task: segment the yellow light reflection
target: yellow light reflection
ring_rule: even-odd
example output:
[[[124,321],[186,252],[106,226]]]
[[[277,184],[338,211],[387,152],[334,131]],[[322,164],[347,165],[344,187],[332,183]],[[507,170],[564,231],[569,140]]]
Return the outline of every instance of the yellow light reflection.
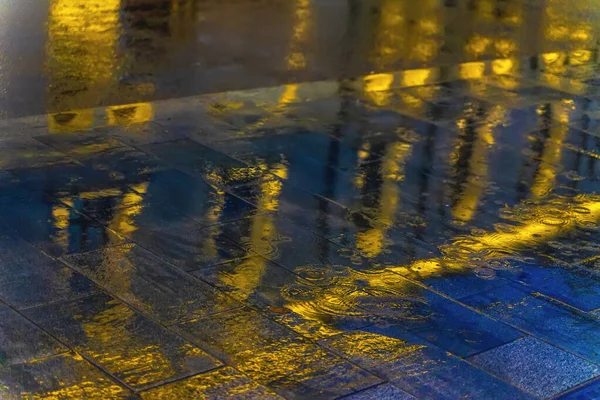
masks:
[[[388,145],[381,165],[382,183],[379,199],[379,203],[376,215],[376,220],[380,225],[356,235],[356,241],[357,249],[363,254],[369,257],[374,257],[382,253],[385,247],[385,235],[387,231],[394,222],[397,208],[399,204],[399,188],[398,183],[404,179],[404,166],[410,155],[412,148],[412,144],[401,142],[396,142]]]
[[[117,66],[117,47],[121,27],[119,19],[120,0],[90,0],[83,3],[77,0],[52,0],[49,8],[46,70],[49,82],[48,111],[80,109],[83,105],[91,107],[110,89]],[[68,124],[59,124],[55,126],[51,118],[51,128],[59,132],[67,130],[78,130],[90,126],[92,119],[89,115],[79,115]]]
[[[293,70],[302,69],[307,66],[306,56],[302,49],[307,40],[311,23],[311,19],[312,7],[311,0],[296,0],[295,3],[294,17],[293,34],[289,52],[287,56],[287,63],[288,69]]]
[[[595,225],[600,221],[600,196],[592,195],[575,198],[555,198],[545,204],[518,206],[510,210],[515,215],[520,215],[520,224],[511,229],[499,228],[491,232],[455,238],[450,244],[442,247],[443,257],[432,259],[419,260],[407,265],[395,266],[375,271],[361,272],[348,268],[336,276],[335,285],[320,289],[312,289],[311,295],[305,292],[299,300],[288,294],[286,307],[307,319],[311,319],[326,324],[333,309],[336,315],[345,314],[350,318],[371,318],[378,310],[362,311],[359,307],[362,301],[367,301],[369,305],[380,300],[384,303],[392,294],[398,303],[406,299],[404,306],[393,310],[397,314],[405,313],[407,318],[413,318],[426,310],[425,304],[412,301],[415,294],[410,292],[411,283],[400,276],[407,276],[417,280],[422,280],[447,274],[465,273],[480,265],[495,265],[496,261],[500,262],[508,256],[518,259],[521,250],[534,248],[571,231],[577,227]]]
[[[504,121],[504,116],[507,110],[500,106],[496,106],[491,110],[486,118],[481,125],[476,128],[476,134],[472,145],[464,142],[464,133],[457,145],[457,149],[462,146],[471,145],[472,147],[471,156],[468,165],[469,171],[460,197],[457,203],[452,210],[452,214],[455,219],[463,223],[470,221],[474,216],[481,196],[486,186],[488,172],[487,157],[488,150],[494,143],[493,132],[493,128]],[[458,157],[459,151],[454,153],[454,159],[450,162],[455,165]]]
[[[459,77],[462,79],[479,79],[483,77],[485,73],[486,65],[484,62],[468,62],[466,63],[459,64]]]
[[[569,121],[569,111],[575,107],[571,100],[565,100],[550,104],[551,111],[561,123],[549,127],[550,135],[544,142],[545,146],[540,160],[540,164],[531,189],[532,197],[535,199],[547,196],[554,186],[562,152],[562,144],[566,137],[569,130],[567,124]]]
[[[367,98],[377,105],[382,106],[388,104],[391,96],[390,89],[394,81],[394,75],[389,73],[382,73],[380,74],[374,74],[364,77],[364,91]]]
[[[145,102],[147,103],[127,104],[129,105],[111,106],[106,108],[107,120],[109,126],[117,125],[120,126],[125,126],[137,123],[142,123],[152,121],[154,117],[154,112],[152,103]]]

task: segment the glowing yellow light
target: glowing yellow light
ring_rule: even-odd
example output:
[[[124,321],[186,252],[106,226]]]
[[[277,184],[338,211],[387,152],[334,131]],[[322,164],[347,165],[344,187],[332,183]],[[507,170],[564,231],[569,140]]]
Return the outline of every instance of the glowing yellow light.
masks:
[[[469,62],[465,63],[459,64],[459,77],[463,79],[478,79],[483,77],[485,72],[486,67],[484,62]]]
[[[422,86],[427,84],[437,79],[439,73],[439,69],[430,68],[426,69],[419,69],[407,70],[402,73],[402,85],[407,87],[412,86]]]
[[[94,110],[90,109],[86,110],[80,110],[61,113],[47,114],[49,132],[53,133],[62,133],[82,131],[92,126],[94,119]]]
[[[514,65],[514,61],[511,59],[497,59],[492,61],[492,70],[494,74],[501,75],[512,73]]]
[[[137,123],[142,123],[152,121],[154,117],[153,105],[150,103],[136,103],[138,104],[133,104],[114,106],[107,107],[106,112],[108,121],[108,125],[113,126],[111,125],[125,126]]]

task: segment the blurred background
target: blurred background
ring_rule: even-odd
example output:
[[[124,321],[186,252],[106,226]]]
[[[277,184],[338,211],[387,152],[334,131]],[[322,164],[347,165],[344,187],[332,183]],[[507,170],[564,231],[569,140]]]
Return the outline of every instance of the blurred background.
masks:
[[[377,72],[457,63],[478,59],[514,58],[546,52],[575,52],[597,48],[597,0],[591,0],[307,0],[49,0],[0,0],[0,119],[110,105],[142,102],[159,99],[316,80],[343,78]]]

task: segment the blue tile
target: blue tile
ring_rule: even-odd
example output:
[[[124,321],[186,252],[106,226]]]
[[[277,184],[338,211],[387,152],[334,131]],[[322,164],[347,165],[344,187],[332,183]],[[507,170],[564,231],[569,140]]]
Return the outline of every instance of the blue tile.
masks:
[[[529,263],[515,263],[514,267],[501,272],[503,276],[524,283],[532,291],[538,292],[584,311],[591,311],[600,308],[600,276],[580,268],[575,268],[561,262],[544,257],[540,257]]]
[[[406,392],[419,398],[454,399],[458,398],[513,399],[526,399],[533,398],[525,393],[449,354],[409,333],[398,334],[397,330],[383,328],[364,332],[359,331],[336,336],[323,342],[326,347],[349,359],[358,365],[383,377]]]
[[[127,235],[132,241],[147,249],[151,250],[161,258],[185,271],[189,271],[247,257],[253,253],[225,236],[222,232],[227,229],[228,224],[203,227],[192,221],[177,221],[170,226],[160,227],[134,227]],[[149,221],[152,225],[157,222],[154,217]]]
[[[167,206],[203,225],[213,225],[237,220],[255,215],[257,211],[256,207],[226,192],[214,189],[206,182],[177,170],[170,169],[153,172],[147,175],[143,183],[131,184],[133,188],[145,198],[145,204],[153,204]]]
[[[373,228],[374,223],[367,218],[357,213],[352,213],[345,208],[327,199],[294,186],[287,181],[275,179],[255,185],[243,186],[232,189],[233,193],[253,204],[263,211],[277,212],[302,227],[324,237],[332,237],[355,232],[362,232]]]
[[[77,158],[88,156],[99,153],[105,150],[124,146],[119,141],[112,137],[102,130],[90,130],[90,131],[53,134],[38,136],[35,139],[59,151]]]
[[[154,157],[146,153],[130,147],[123,146],[107,149],[99,153],[79,158],[81,162],[98,171],[105,171],[114,180],[119,181],[126,180],[130,182],[140,181],[147,175],[153,172],[163,169],[168,169],[167,165]]]
[[[591,315],[583,313],[551,301],[547,298],[533,295],[528,293],[521,288],[508,285],[485,293],[481,293],[462,299],[461,301],[498,320],[507,323],[554,345],[595,363],[600,363],[600,351],[598,351],[600,344],[600,321]]]
[[[376,267],[356,252],[348,248],[344,248],[325,238],[302,228],[290,221],[275,214],[266,214],[223,225],[221,231],[223,235],[234,242],[243,246],[248,252],[261,255],[300,275],[304,271],[312,270],[322,274],[335,265],[348,265],[357,270],[369,270]]]
[[[0,252],[3,262],[0,271],[0,296],[9,304],[17,308],[25,308],[53,302],[75,298],[92,294],[98,292],[98,287],[91,281],[67,266],[49,257],[21,239],[11,236],[0,236]]]
[[[167,398],[181,398],[183,399],[192,397],[209,399],[230,398],[238,400],[250,400],[254,399],[269,400],[280,400],[284,399],[271,391],[251,380],[231,367],[224,367],[204,373],[179,381],[142,392],[141,397],[144,400],[161,400]]]
[[[146,151],[162,160],[166,163],[202,178],[210,184],[218,187],[229,186],[233,186],[250,183],[262,175],[260,171],[226,155],[192,140],[185,139],[148,145],[140,147]]]
[[[215,148],[233,157],[252,165],[257,165],[261,162],[267,163],[284,161],[285,164],[300,164],[308,160],[313,160],[317,163],[343,169],[344,165],[340,159],[341,155],[354,153],[346,145],[330,136],[306,131],[300,131],[293,133],[277,134],[254,137],[242,140],[223,141],[215,144]],[[349,160],[352,166],[357,159]]]
[[[44,191],[49,195],[61,197],[66,196],[72,196],[85,193],[97,193],[107,189],[112,189],[119,186],[107,171],[101,171],[93,169],[76,162],[67,162],[59,164],[35,168],[11,169],[14,175],[18,176],[22,184],[37,191]]]
[[[346,400],[413,400],[416,398],[390,384],[383,384],[365,390],[358,393],[347,396],[342,399]]]
[[[64,203],[40,193],[24,197],[0,198],[2,222],[10,230],[48,254],[57,257],[67,254],[71,254],[95,250],[101,248],[121,244],[127,242],[125,238],[98,222],[78,212]]]
[[[0,367],[4,368],[11,365],[24,363],[54,355],[68,351],[64,346],[17,313],[4,305],[0,305]]]
[[[0,167],[7,169],[17,169],[56,166],[70,161],[70,159],[64,154],[31,138],[13,138],[0,140]]]
[[[561,396],[557,399],[564,400],[581,400],[596,399],[600,398],[600,380],[596,379],[595,381]]]
[[[532,337],[527,337],[480,354],[470,358],[469,361],[484,370],[538,397],[547,398],[558,394],[592,378],[600,374],[600,367]]]
[[[406,329],[441,348],[461,357],[465,357],[503,344],[522,336],[522,333],[502,323],[491,319],[467,308],[460,304],[397,278],[397,284],[404,286],[403,294],[397,293],[392,297],[386,297],[380,299],[376,289],[372,289],[374,293],[373,298],[366,298],[359,306],[369,312],[382,313],[384,322],[388,314],[394,322],[390,326],[389,331],[397,330],[401,333]],[[393,320],[398,317],[398,322]],[[385,307],[387,311],[381,310]],[[382,327],[378,322],[377,326]]]

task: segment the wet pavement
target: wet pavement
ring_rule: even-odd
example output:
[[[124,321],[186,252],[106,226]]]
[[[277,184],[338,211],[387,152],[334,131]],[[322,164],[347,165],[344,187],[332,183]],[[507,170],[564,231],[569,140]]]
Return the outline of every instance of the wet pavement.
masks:
[[[546,53],[597,49],[597,0],[356,0],[3,0],[0,4],[0,119],[146,101],[318,80],[347,78],[381,72],[435,65],[451,65],[467,61],[511,58]],[[82,130],[91,126],[90,116],[82,115],[78,122]],[[569,58],[585,56],[570,54]]]
[[[0,398],[97,399],[534,399],[599,399],[600,395],[600,77],[594,1],[422,1],[414,8],[407,2],[299,1],[285,3],[260,1],[198,2],[90,2],[80,6],[59,0],[52,2],[48,30],[54,71],[63,77],[47,87],[60,102],[41,106],[4,97],[6,116],[32,114],[0,122]],[[235,80],[224,83],[184,72],[189,59],[158,53],[148,34],[161,44],[177,36],[157,28],[178,9],[203,9],[208,17],[189,23],[216,34],[245,36],[230,26],[249,27],[223,15],[251,18],[235,8],[242,4],[256,12],[292,13],[292,24],[285,18],[244,40],[289,42],[283,50],[273,43],[249,55],[272,60],[254,71],[246,63]],[[129,98],[107,83],[124,77],[120,56],[107,60],[108,32],[123,46],[134,42],[146,49],[139,54],[156,54],[178,84],[146,93],[142,81]],[[345,30],[329,23],[340,6],[378,22],[370,32]],[[340,41],[357,52],[350,55],[320,39],[334,33],[346,32]],[[148,25],[139,41],[120,24],[133,20]],[[24,78],[29,72],[8,56],[13,67],[1,70]],[[158,80],[157,66],[142,58],[148,76]],[[282,39],[268,30],[286,28],[292,32]],[[104,18],[80,21],[92,9]],[[327,26],[317,34],[306,31],[318,22]],[[277,82],[257,79],[257,70]],[[181,97],[206,90],[220,93]],[[167,25],[185,30],[184,22]],[[20,7],[38,9],[25,0]],[[338,50],[352,61],[344,64]],[[341,62],[327,71],[329,61]],[[274,74],[275,65],[287,74]]]

